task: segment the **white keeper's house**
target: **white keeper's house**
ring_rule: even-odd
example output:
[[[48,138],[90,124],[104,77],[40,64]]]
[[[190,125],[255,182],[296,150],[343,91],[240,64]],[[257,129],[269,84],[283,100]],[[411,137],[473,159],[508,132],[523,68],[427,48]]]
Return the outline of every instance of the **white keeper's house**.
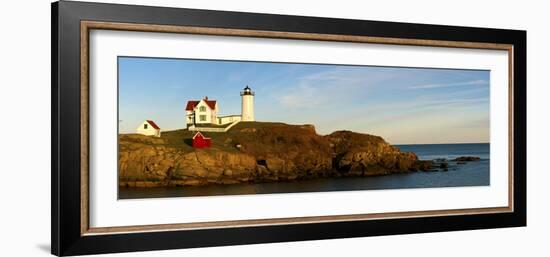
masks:
[[[154,121],[150,120],[145,120],[141,125],[137,127],[136,132],[139,134],[150,136],[160,137],[161,135],[161,130],[160,128]]]
[[[219,116],[219,106],[217,100],[211,100],[205,97],[201,100],[192,100],[188,101],[185,109],[186,113],[186,122],[188,130],[195,131],[224,132],[234,125],[241,121],[255,121],[254,112],[254,93],[247,85],[240,94],[242,99],[241,108],[241,115],[233,115]]]

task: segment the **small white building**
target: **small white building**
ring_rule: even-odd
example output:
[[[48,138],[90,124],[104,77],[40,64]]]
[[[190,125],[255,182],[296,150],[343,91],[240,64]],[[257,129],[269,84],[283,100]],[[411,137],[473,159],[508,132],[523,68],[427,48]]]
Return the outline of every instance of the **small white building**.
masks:
[[[145,120],[141,125],[137,127],[136,132],[139,134],[143,134],[141,135],[160,137],[161,135],[161,130],[159,126],[154,122],[151,120]]]

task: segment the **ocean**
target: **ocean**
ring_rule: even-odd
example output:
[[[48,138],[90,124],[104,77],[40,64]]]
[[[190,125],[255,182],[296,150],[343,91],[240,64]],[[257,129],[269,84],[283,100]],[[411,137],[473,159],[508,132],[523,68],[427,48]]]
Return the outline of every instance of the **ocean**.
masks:
[[[403,145],[394,145],[404,152],[412,152],[416,153],[420,160],[424,160],[445,159],[449,160],[454,159],[461,156],[475,156],[480,158],[483,160],[489,160],[490,148],[490,143],[477,143],[475,144],[437,144]]]
[[[485,143],[478,144],[435,144],[413,145],[394,145],[402,151],[416,153],[420,160],[444,159],[451,160],[461,156],[475,156],[481,158],[481,160],[458,165],[451,162],[448,171],[422,172],[417,172],[368,177],[324,178],[311,180],[284,182],[254,183],[247,183],[231,185],[211,185],[196,187],[144,188],[119,188],[119,199],[159,198],[168,197],[206,196],[223,195],[261,194],[280,193],[321,192],[359,190],[377,190],[423,188],[452,187],[479,186],[489,186],[490,180],[490,173],[489,144]]]

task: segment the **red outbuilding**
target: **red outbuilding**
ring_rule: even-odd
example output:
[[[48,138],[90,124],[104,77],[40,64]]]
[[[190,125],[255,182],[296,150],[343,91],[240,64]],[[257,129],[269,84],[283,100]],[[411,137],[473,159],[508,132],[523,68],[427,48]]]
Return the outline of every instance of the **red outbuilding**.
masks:
[[[193,139],[192,146],[195,148],[206,148],[211,146],[211,138],[208,138],[203,135],[199,132],[198,132],[193,136],[192,141]]]

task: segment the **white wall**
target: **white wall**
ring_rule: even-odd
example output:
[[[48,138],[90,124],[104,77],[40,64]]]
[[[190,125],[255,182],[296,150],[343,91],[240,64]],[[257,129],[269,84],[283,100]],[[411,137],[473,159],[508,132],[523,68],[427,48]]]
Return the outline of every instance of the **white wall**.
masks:
[[[186,125],[189,124],[193,123],[193,119],[192,114],[193,116],[193,111],[189,111],[187,110],[185,111],[186,119]]]
[[[197,105],[195,108],[195,113],[196,117],[195,118],[195,122],[198,124],[209,124],[213,123],[213,119],[214,119],[216,115],[216,111],[211,109],[206,103],[206,102],[201,100]],[[204,111],[200,111],[201,107],[204,107]],[[201,116],[204,116],[205,120],[201,120]]]
[[[145,121],[137,127],[136,132],[136,133],[149,136],[155,136],[160,137],[160,130],[155,129],[155,128],[146,121]],[[146,124],[148,126],[143,126]],[[145,128],[146,127],[148,128]]]
[[[242,96],[242,106],[241,110],[242,120],[245,121],[255,121],[254,112],[254,96],[252,95],[246,95]]]
[[[547,246],[550,223],[550,208],[548,204],[550,175],[547,159],[550,126],[547,111],[550,107],[550,79],[548,75],[550,52],[550,34],[545,24],[550,22],[544,1],[474,1],[470,0],[452,1],[423,0],[409,1],[386,0],[382,1],[302,1],[288,0],[266,1],[224,0],[214,1],[197,0],[181,1],[117,0],[112,2],[168,5],[195,8],[349,18],[456,25],[524,29],[528,29],[528,154],[528,228],[519,228],[423,234],[255,245],[120,254],[115,256],[284,256],[424,256],[548,256],[550,251]],[[17,129],[16,136],[2,136],[0,152],[0,169],[3,173],[0,191],[2,210],[0,217],[0,238],[7,241],[0,248],[0,256],[48,256],[50,237],[50,108],[50,1],[45,0],[29,1],[10,1],[5,3],[0,18],[3,33],[0,50],[2,68],[0,102],[3,120],[12,126],[1,126],[0,131],[3,135],[11,135],[13,126]]]
[[[241,121],[241,119],[242,119],[240,115],[232,115],[230,116],[226,116],[218,117],[219,123],[221,125],[231,123],[237,121]]]

